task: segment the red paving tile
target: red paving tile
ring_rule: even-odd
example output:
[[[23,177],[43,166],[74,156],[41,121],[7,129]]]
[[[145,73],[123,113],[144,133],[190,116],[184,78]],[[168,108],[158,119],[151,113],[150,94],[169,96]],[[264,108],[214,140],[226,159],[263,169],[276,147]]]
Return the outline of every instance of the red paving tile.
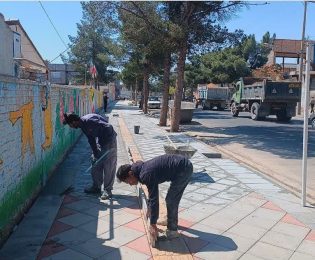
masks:
[[[199,250],[208,244],[209,242],[202,240],[198,238],[186,236],[184,236],[184,239],[186,244],[189,249],[189,251],[193,254],[199,252]]]
[[[54,221],[53,225],[52,225],[48,234],[47,237],[50,237],[62,232],[63,232],[72,228],[74,227],[72,226],[58,221]]]
[[[74,202],[80,200],[80,199],[74,196],[70,195],[65,195],[63,202],[63,204],[66,204]]]
[[[68,248],[66,248],[66,247],[61,244],[54,242],[56,241],[50,240],[45,240],[37,257],[37,260],[40,260],[47,257],[62,251]]]
[[[315,241],[315,230],[311,230],[309,234],[307,235],[305,239],[308,240]]]
[[[138,219],[132,221],[124,225],[125,227],[129,227],[130,228],[138,231],[146,233],[144,232],[146,232],[142,218],[138,218]]]
[[[126,245],[126,246],[139,252],[142,253],[149,255],[151,255],[151,252],[147,237],[146,235],[143,236],[127,244]]]
[[[71,215],[75,214],[76,213],[78,212],[71,209],[65,207],[61,207],[59,210],[57,215],[56,218],[57,219]]]
[[[281,212],[285,211],[281,209],[281,208],[269,201],[260,207],[268,209],[272,210],[279,211],[283,211]]]
[[[305,227],[305,225],[296,219],[292,216],[288,214],[287,214],[280,220],[283,222],[291,224],[300,226]]]
[[[180,229],[183,230],[184,230],[194,225],[196,223],[183,219],[179,218],[178,224]]]

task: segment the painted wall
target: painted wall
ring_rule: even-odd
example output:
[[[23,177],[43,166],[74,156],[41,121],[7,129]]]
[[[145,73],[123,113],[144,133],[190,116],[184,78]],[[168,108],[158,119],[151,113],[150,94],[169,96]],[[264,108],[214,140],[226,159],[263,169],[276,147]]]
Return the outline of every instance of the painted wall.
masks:
[[[102,93],[93,89],[89,89],[69,87],[64,87],[53,85],[49,87],[30,82],[14,80],[0,76],[0,241],[8,228],[17,215],[21,212],[27,203],[45,184],[51,172],[54,168],[63,158],[67,151],[76,141],[81,131],[73,130],[62,124],[63,118],[63,113],[73,111],[80,115],[93,112],[98,108],[102,106]]]

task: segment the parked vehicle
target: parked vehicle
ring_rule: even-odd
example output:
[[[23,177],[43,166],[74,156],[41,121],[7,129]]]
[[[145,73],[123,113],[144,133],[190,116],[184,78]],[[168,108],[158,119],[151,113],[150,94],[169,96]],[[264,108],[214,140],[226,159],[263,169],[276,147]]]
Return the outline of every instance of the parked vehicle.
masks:
[[[261,120],[270,115],[276,115],[279,121],[290,121],[292,117],[296,115],[296,107],[297,103],[301,98],[301,82],[283,81],[272,81],[267,79],[257,78],[241,78],[236,84],[236,91],[232,97],[230,106],[232,115],[237,118],[239,112],[246,111],[250,111],[252,120]]]
[[[201,103],[203,110],[212,109],[215,107],[219,110],[224,110],[227,104],[229,97],[229,89],[228,87],[224,87],[216,86],[208,87],[207,85],[203,85],[199,84],[197,88],[198,96],[197,100],[196,101],[196,109]]]
[[[152,96],[148,98],[148,108],[153,109],[159,109],[161,105],[161,103],[158,97],[154,97]]]

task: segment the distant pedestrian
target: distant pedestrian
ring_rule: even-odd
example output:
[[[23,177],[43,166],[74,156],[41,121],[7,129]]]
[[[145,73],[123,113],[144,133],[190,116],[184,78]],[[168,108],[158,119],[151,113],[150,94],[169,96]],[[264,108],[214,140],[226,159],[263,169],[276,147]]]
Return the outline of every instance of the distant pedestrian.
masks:
[[[180,201],[184,191],[190,180],[193,170],[193,165],[186,157],[178,155],[161,155],[145,162],[139,161],[131,165],[127,164],[120,166],[117,172],[116,176],[118,180],[134,186],[139,182],[147,186],[149,194],[148,216],[150,217],[150,225],[149,232],[153,237],[157,238],[158,234],[158,230],[156,225],[159,214],[159,191],[158,184],[169,181],[171,182],[165,201],[166,201],[167,211],[167,228],[165,236],[170,239],[175,238],[179,236],[178,229],[178,210]]]
[[[310,104],[311,108],[311,113],[314,113],[314,108],[315,100],[312,100]]]
[[[85,193],[92,193],[101,194],[101,186],[104,185],[104,190],[101,196],[101,199],[107,199],[111,198],[117,163],[117,144],[116,137],[117,135],[111,124],[108,123],[108,119],[96,114],[90,114],[80,117],[75,114],[68,113],[64,115],[64,124],[68,124],[72,128],[80,128],[87,137],[93,152],[91,157],[92,165],[95,164],[92,168],[91,173],[93,181],[92,186],[84,189]],[[103,158],[101,156],[108,152]]]
[[[107,112],[108,98],[107,93],[104,93],[103,97],[104,111],[105,112]]]

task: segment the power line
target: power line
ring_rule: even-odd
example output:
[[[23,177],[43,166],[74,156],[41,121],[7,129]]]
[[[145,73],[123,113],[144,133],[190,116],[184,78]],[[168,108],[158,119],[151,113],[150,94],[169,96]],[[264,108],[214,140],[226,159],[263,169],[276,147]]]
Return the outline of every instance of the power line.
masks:
[[[68,50],[70,49],[70,47],[66,47],[68,48],[62,52],[56,57],[50,61],[49,62],[51,63],[57,59],[58,58],[64,53]]]
[[[51,19],[45,9],[40,0],[39,3],[41,6],[46,15],[54,29],[57,34],[59,38],[62,42],[66,48],[68,48],[67,44],[66,44],[59,33]]]

